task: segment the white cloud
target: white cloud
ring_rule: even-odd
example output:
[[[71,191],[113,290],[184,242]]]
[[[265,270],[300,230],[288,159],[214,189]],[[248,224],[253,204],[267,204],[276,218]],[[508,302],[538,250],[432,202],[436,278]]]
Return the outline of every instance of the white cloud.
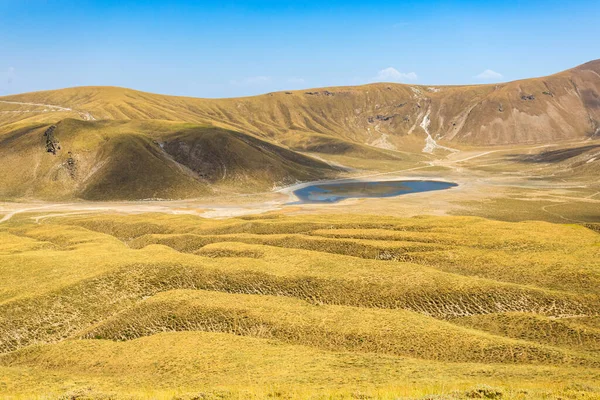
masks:
[[[479,80],[495,80],[502,79],[503,75],[490,69],[486,69],[486,70],[479,74],[474,77],[475,78]]]
[[[259,85],[267,83],[271,81],[271,78],[267,76],[255,76],[253,77],[248,77],[241,80],[231,80],[230,83],[231,85],[244,86],[255,85]]]
[[[372,81],[385,82],[395,82],[414,81],[418,79],[416,72],[403,73],[392,67],[388,67],[378,72],[377,76],[372,79]]]

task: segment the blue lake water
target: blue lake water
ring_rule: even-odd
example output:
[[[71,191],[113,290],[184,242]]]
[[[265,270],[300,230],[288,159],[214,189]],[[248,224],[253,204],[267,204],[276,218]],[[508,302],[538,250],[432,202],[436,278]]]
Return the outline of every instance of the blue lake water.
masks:
[[[377,198],[392,197],[406,194],[449,189],[458,185],[454,183],[437,181],[421,180],[403,180],[401,181],[348,181],[337,183],[314,184],[294,191],[294,193],[302,203],[332,203],[351,198]]]

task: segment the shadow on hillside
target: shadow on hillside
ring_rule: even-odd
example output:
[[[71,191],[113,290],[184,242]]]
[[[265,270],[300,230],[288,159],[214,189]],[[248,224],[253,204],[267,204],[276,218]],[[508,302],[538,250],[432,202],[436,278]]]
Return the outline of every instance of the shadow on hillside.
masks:
[[[588,151],[596,148],[600,148],[600,143],[595,145],[590,145],[573,148],[547,151],[536,154],[510,154],[505,156],[511,161],[526,163],[558,163],[580,155]]]

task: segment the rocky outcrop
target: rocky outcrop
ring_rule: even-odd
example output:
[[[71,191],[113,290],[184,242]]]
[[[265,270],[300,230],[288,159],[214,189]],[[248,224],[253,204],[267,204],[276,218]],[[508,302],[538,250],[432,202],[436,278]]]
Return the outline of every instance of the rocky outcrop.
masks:
[[[522,95],[521,98],[523,100],[527,101],[527,100],[531,101],[535,100],[535,95]]]
[[[60,146],[57,138],[55,137],[54,132],[57,126],[53,125],[46,130],[44,134],[46,151],[53,154],[54,155],[56,155],[57,151],[60,150]]]
[[[77,168],[76,162],[71,151],[70,153],[69,151],[67,160],[65,163],[65,167],[67,170],[71,178],[74,179],[76,178]]]
[[[376,121],[388,121],[392,119],[397,116],[398,116],[398,114],[388,115],[383,115],[377,114],[379,115],[368,117],[367,119],[369,123],[373,123]]]
[[[305,92],[306,95],[318,96],[322,95],[327,96],[333,96],[336,94],[327,90],[323,90],[325,91],[315,91]]]

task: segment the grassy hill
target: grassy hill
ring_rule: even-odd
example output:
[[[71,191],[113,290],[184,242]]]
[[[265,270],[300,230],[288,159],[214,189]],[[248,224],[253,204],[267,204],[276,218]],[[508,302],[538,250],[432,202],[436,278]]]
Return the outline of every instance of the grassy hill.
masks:
[[[446,146],[462,149],[470,146],[513,145],[528,143],[550,144],[570,140],[598,137],[600,126],[600,60],[551,76],[493,85],[467,86],[424,86],[381,83],[362,86],[329,88],[273,93],[252,97],[224,99],[202,99],[160,95],[113,87],[84,87],[0,97],[0,198],[17,198],[114,200],[156,198],[186,198],[212,195],[218,192],[260,192],[278,185],[336,176],[349,169],[388,171],[419,166],[436,156],[448,154]],[[577,175],[592,176],[598,168],[596,153],[589,152],[567,169]],[[53,137],[58,143],[52,156],[48,154],[48,138],[43,135],[52,126],[56,126]],[[557,156],[537,161],[551,163]]]
[[[170,399],[213,398],[424,398],[559,398],[598,398],[600,319],[600,234],[581,226],[537,222],[507,223],[469,217],[434,217],[400,218],[347,215],[281,217],[276,215],[212,221],[196,217],[146,214],[134,216],[56,216],[34,224],[27,214],[0,225],[0,396],[7,398],[147,398]]]
[[[386,84],[302,90],[235,99],[201,99],[159,95],[112,87],[84,87],[0,97],[0,200],[7,200],[0,214],[0,398],[17,399],[410,399],[600,399],[600,185],[600,60],[552,76],[494,85],[468,86],[434,86]],[[379,174],[425,179],[442,177],[459,185],[447,192],[345,202],[339,205],[282,205],[285,195],[265,193],[295,182]],[[181,199],[219,197],[205,207],[198,201],[125,203],[137,199]],[[208,220],[197,216],[239,215],[234,207],[264,215]],[[99,204],[74,200],[115,201]]]
[[[67,119],[56,124],[49,137],[46,133],[50,128],[46,125],[23,128],[4,135],[0,138],[0,198],[22,198],[63,199],[76,198],[99,200],[197,197],[226,192],[233,187],[239,192],[270,190],[275,185],[290,184],[300,180],[314,180],[334,176],[343,170],[316,159],[289,150],[251,136],[207,125],[153,121],[86,121]]]
[[[382,83],[350,87],[336,87],[272,93],[254,97],[223,99],[202,99],[160,95],[113,87],[86,87],[30,93],[0,98],[2,101],[57,105],[70,110],[52,110],[45,107],[0,103],[3,111],[7,107],[17,110],[48,111],[44,113],[4,113],[0,122],[4,125],[20,120],[35,121],[61,118],[75,114],[82,118],[123,120],[153,119],[215,124],[226,128],[249,133],[279,142],[302,133],[316,133],[382,148],[404,148],[413,133],[423,138],[425,134],[422,125],[426,125],[432,136],[446,143],[480,145],[542,143],[596,134],[600,126],[600,61],[597,60],[551,76],[499,84],[472,86],[429,86]]]

